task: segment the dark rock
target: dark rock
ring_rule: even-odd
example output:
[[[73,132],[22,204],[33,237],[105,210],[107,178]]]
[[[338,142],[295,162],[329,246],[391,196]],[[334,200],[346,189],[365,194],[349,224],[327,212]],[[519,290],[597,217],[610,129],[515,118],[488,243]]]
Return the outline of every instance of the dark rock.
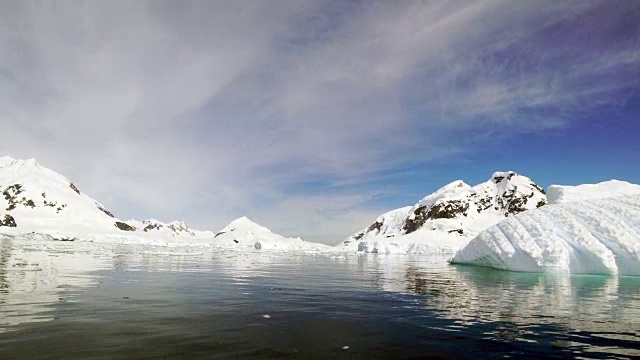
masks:
[[[4,226],[7,227],[17,227],[17,225],[14,218],[10,215],[5,213],[4,220],[0,221],[0,227]]]
[[[407,234],[411,233],[415,231],[421,227],[426,221],[426,206],[419,206],[414,212],[414,219],[407,219],[403,227]]]
[[[375,231],[379,232],[383,224],[382,222],[376,222],[370,226],[367,230],[367,232],[371,232]]]
[[[123,231],[135,231],[136,229],[136,228],[123,222],[117,221],[114,224],[117,228]]]
[[[15,209],[17,204],[21,201],[27,200],[24,197],[22,200],[18,200],[18,195],[24,191],[21,184],[15,184],[5,188],[2,194],[9,204],[9,207],[5,210],[10,211]]]
[[[112,218],[114,218],[114,215],[109,211],[99,205],[96,204],[96,206],[97,208],[108,216]]]
[[[72,183],[70,183],[69,187],[75,192],[79,195],[80,195],[80,192],[78,188]]]
[[[154,229],[158,230],[163,227],[162,226],[161,224],[148,224],[148,225],[144,227],[143,231],[146,232],[151,231],[149,230],[154,230]]]
[[[537,190],[541,192],[541,193],[546,195],[546,191],[542,188],[536,184],[535,183],[531,183],[532,186]]]
[[[426,216],[427,219],[450,219],[455,218],[460,215],[467,217],[467,212],[469,205],[468,203],[464,203],[460,200],[453,200],[447,202],[437,203],[432,206],[429,210]]]
[[[485,210],[489,209],[492,205],[492,198],[488,197],[486,197],[484,198],[479,200],[477,204],[477,212],[480,213]]]

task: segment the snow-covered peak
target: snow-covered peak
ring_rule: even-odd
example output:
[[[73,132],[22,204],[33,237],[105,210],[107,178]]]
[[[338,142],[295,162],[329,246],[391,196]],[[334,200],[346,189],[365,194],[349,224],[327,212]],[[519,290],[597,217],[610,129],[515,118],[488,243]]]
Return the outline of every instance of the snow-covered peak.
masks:
[[[329,248],[322,244],[307,242],[298,237],[296,238],[289,238],[274,233],[267,228],[258,224],[243,216],[233,221],[226,226],[214,236],[214,240],[217,245],[226,247],[250,249],[259,250],[263,249],[278,250],[309,250],[316,251]]]
[[[548,188],[547,197],[549,203],[553,204],[603,198],[615,196],[640,194],[640,185],[614,179],[596,184],[586,184],[574,186],[552,185]]]
[[[446,198],[454,198],[463,197],[467,195],[472,191],[472,187],[461,180],[457,180],[450,183],[437,190],[433,193],[425,197],[418,202],[415,206],[430,206],[434,203],[441,199]]]
[[[239,231],[246,232],[246,231],[259,232],[271,233],[271,230],[256,223],[252,221],[245,216],[239,217],[241,218],[236,219],[231,222],[220,231],[221,232]]]
[[[448,184],[420,200],[413,206],[393,210],[380,216],[373,224],[349,237],[338,246],[354,247],[356,243],[364,241],[391,241],[395,243],[408,239],[407,235],[411,234],[411,241],[421,238],[437,238],[444,242],[458,242],[458,238],[469,238],[488,227],[509,216],[545,205],[546,197],[544,190],[527,177],[511,171],[499,171],[493,173],[490,179],[473,187],[460,180]]]
[[[0,199],[0,218],[12,218],[11,227],[17,227],[21,229],[41,230],[45,229],[58,228],[72,224],[80,224],[87,227],[104,228],[114,227],[114,216],[99,203],[80,191],[74,184],[65,177],[39,164],[35,159],[21,160],[5,156],[0,159],[0,191],[3,195]]]
[[[500,216],[508,216],[547,204],[544,190],[527,177],[518,174],[512,171],[505,172],[494,172],[488,181],[472,187],[461,181],[454,182],[442,188],[418,202],[411,210],[403,227],[404,232],[408,234],[421,228],[428,220],[447,219],[460,219],[462,225],[458,227],[463,233],[464,222],[468,222],[482,214],[488,214]]]
[[[33,158],[24,160],[19,159],[15,159],[9,156],[0,157],[0,168],[6,169],[10,168],[15,170],[24,168],[25,169],[31,169],[40,168],[41,166],[36,159]]]

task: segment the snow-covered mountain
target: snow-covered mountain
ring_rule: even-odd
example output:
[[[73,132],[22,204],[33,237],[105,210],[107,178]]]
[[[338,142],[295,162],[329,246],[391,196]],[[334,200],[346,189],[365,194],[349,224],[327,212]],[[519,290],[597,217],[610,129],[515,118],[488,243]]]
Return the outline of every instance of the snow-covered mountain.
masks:
[[[67,178],[39,164],[35,159],[19,160],[6,156],[0,158],[0,224],[0,234],[12,235],[35,239],[40,239],[114,241],[126,241],[164,245],[179,244],[205,246],[220,246],[236,248],[295,249],[320,249],[325,245],[306,242],[300,239],[287,238],[273,233],[268,229],[243,218],[234,221],[218,233],[191,229],[185,222],[177,221],[166,223],[156,220],[122,220],[118,218],[101,204],[82,192]]]
[[[115,230],[119,220],[101,204],[80,191],[73,183],[63,176],[40,165],[35,159],[25,160],[17,160],[6,156],[0,158],[0,190],[2,194],[0,201],[0,230],[5,233],[10,230],[14,230],[18,232],[43,231],[57,231],[74,228],[80,231],[103,232]]]
[[[349,237],[336,246],[341,249],[366,252],[433,253],[452,253],[465,244],[479,232],[507,217],[524,211],[541,207],[547,203],[545,191],[528,178],[511,171],[495,172],[489,180],[473,187],[460,180],[452,182],[422,199],[413,206],[393,210],[382,215],[370,226]]]
[[[526,212],[504,220],[481,233],[466,246],[456,254],[452,262],[484,266],[507,270],[533,272],[543,272],[547,271],[592,274],[640,275],[640,195],[621,195],[605,198],[563,202]],[[573,195],[577,196],[582,192],[588,192],[589,187],[578,187]]]
[[[288,238],[274,233],[269,229],[258,224],[245,217],[241,217],[231,222],[220,231],[214,235],[214,244],[227,248],[232,248],[282,250],[321,250],[328,249],[329,246],[321,244],[303,241],[301,238]]]
[[[2,193],[0,200],[0,232],[16,234],[32,232],[51,235],[55,237],[64,238],[85,237],[89,235],[134,236],[168,236],[186,238],[212,237],[214,232],[199,232],[191,230],[184,222],[174,222],[166,224],[155,220],[135,221],[137,220],[125,221],[117,218],[101,204],[82,192],[67,178],[39,164],[35,159],[19,160],[6,156],[0,158],[0,189]]]
[[[135,228],[139,231],[152,235],[161,235],[167,237],[179,237],[188,239],[191,238],[212,238],[216,234],[212,231],[204,231],[191,229],[184,221],[175,221],[167,223],[154,219],[144,220],[136,220],[132,219],[125,222],[127,224]]]

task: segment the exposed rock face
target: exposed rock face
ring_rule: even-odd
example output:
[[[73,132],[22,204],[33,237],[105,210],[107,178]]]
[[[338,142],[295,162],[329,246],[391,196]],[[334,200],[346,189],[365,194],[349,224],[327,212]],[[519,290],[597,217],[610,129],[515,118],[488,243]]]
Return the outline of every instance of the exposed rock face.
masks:
[[[188,234],[193,236],[195,235],[194,233],[185,222],[179,221],[175,221],[173,222],[168,224],[167,227],[175,233],[178,234]]]
[[[162,228],[163,226],[163,225],[155,223],[149,223],[144,227],[143,231],[146,232],[153,230],[158,230]],[[144,221],[143,222],[144,224]]]
[[[135,231],[136,229],[136,228],[123,222],[117,221],[114,224],[117,228],[123,231]]]
[[[401,236],[420,231],[434,232],[459,236],[472,236],[478,231],[495,223],[503,218],[545,205],[547,202],[544,190],[528,178],[511,171],[506,172],[496,172],[488,181],[472,187],[459,180],[449,184],[422,199],[415,206],[395,210],[382,215],[370,226],[346,239],[342,245],[346,245],[353,241]]]
[[[501,214],[506,217],[546,204],[546,197],[544,191],[528,178],[511,171],[507,172],[496,172],[489,181],[473,187],[467,185],[460,181],[453,182],[421,200],[414,208],[405,221],[403,228],[405,234],[411,233],[423,227],[427,221],[441,219],[464,219],[470,216],[469,210],[476,213],[472,215],[486,213]]]
[[[112,218],[116,217],[109,211],[104,208],[100,205],[96,203],[96,206],[97,208],[108,216]]]
[[[7,227],[16,227],[17,225],[14,218],[10,215],[9,214],[5,214],[4,217],[4,219],[0,220],[0,227],[4,226]]]
[[[36,208],[37,206],[34,200],[25,196],[19,196],[25,193],[25,187],[21,184],[17,183],[9,186],[3,190],[2,194],[4,198],[7,202],[7,206],[6,211],[11,211],[15,209],[20,205],[31,208]],[[58,205],[57,203],[51,203],[47,202],[45,193],[41,193],[44,200],[44,206],[56,207],[57,212],[60,212],[67,204]]]
[[[78,188],[72,183],[70,183],[69,186],[71,189],[79,195],[80,195],[80,192]]]
[[[434,204],[430,209],[426,206],[419,206],[413,213],[413,218],[410,217],[406,219],[403,228],[406,234],[412,233],[420,228],[425,224],[427,220],[444,219],[453,219],[459,216],[467,216],[467,212],[469,208],[469,204],[458,200],[452,200],[452,201]]]

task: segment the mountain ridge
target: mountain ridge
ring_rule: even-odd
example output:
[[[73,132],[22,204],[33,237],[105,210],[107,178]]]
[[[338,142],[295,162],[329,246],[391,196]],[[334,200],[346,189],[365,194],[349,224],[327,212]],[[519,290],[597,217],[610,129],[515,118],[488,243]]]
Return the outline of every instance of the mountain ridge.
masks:
[[[155,219],[139,220],[132,219],[128,220],[120,219],[99,202],[84,193],[70,180],[64,176],[41,165],[34,159],[22,160],[3,155],[0,159],[0,233],[11,235],[30,234],[31,239],[43,233],[42,238],[65,239],[87,238],[116,239],[120,238],[139,239],[154,239],[159,238],[167,240],[209,241],[214,244],[219,241],[214,231],[192,229],[183,221],[163,222]],[[271,242],[280,240],[288,244],[293,240],[311,244],[300,239],[291,239],[272,233],[269,229],[250,220],[245,216],[231,222],[222,229],[226,232],[232,227],[244,229],[243,235],[270,237]],[[239,239],[239,232],[235,231],[234,236]]]
[[[440,239],[445,247],[449,243],[458,245],[462,242],[455,238],[469,238],[506,217],[531,209],[537,208],[547,204],[545,191],[529,178],[512,171],[498,171],[493,173],[490,179],[473,187],[460,180],[453,181],[419,200],[415,205],[392,210],[379,216],[373,224],[347,238],[336,246],[366,252],[392,251],[388,245],[398,245],[410,235],[410,240],[415,241],[422,237],[431,237]]]

